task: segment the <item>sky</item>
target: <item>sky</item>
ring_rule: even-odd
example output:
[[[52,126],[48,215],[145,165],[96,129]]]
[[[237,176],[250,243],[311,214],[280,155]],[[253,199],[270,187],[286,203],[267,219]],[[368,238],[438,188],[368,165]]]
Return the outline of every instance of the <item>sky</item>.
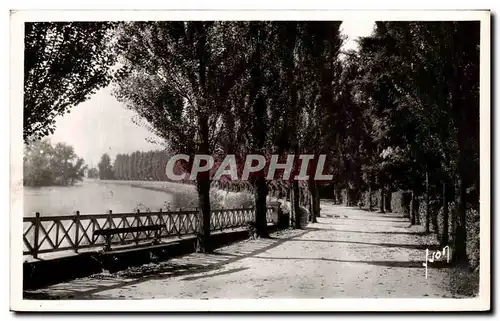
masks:
[[[52,143],[64,142],[74,147],[76,154],[84,159],[90,167],[96,167],[102,155],[107,152],[112,160],[120,153],[131,153],[135,151],[146,151],[160,149],[160,146],[150,143],[145,139],[154,137],[148,130],[135,124],[131,119],[136,115],[132,110],[126,109],[124,105],[116,100],[111,94],[110,88],[104,88],[95,93],[89,100],[72,108],[70,113],[58,118],[56,122],[56,131],[49,137]],[[357,49],[356,39],[361,36],[368,36],[373,30],[374,22],[365,20],[349,20],[342,23],[341,28],[347,38],[342,50]]]

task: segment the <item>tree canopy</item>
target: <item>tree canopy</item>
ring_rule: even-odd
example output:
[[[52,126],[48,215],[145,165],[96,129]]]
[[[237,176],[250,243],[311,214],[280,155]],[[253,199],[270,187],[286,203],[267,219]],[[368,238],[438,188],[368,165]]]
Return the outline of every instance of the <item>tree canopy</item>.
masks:
[[[109,30],[114,27],[114,23],[106,22],[26,22],[25,27],[24,76],[24,116],[23,138],[26,143],[46,136],[54,132],[56,117],[70,112],[70,108],[83,102],[99,89],[108,85],[112,77],[111,67],[115,66],[116,56],[111,49],[112,35]]]
[[[63,143],[59,143],[54,146],[48,140],[44,139],[25,147],[23,167],[24,172],[23,179],[24,186],[47,186],[58,185],[65,186],[72,185],[83,179],[85,171],[88,167],[84,164],[84,160],[76,155],[72,147]]]

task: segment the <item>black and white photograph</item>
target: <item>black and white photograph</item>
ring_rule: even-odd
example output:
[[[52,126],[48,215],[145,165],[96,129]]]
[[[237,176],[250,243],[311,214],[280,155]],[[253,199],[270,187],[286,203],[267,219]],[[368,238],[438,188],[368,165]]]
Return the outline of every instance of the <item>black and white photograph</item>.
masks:
[[[344,14],[340,12],[229,12],[37,11],[11,11],[11,246],[11,309],[19,311],[67,310],[154,311],[224,310],[283,311],[488,311],[490,307],[490,11],[379,11]],[[310,299],[311,304],[300,303],[295,299]]]

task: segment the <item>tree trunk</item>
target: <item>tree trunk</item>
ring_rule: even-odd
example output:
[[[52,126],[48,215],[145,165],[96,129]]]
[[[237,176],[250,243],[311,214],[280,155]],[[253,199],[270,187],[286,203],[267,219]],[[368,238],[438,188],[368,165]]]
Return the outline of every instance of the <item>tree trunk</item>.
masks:
[[[318,213],[316,203],[316,198],[317,196],[313,194],[311,197],[311,204],[312,206],[311,219],[312,217],[311,222],[313,223],[317,223],[317,217],[319,216]]]
[[[295,225],[294,228],[299,229],[301,229],[301,213],[299,201],[299,194],[300,192],[298,183],[299,182],[294,180],[292,184],[292,193],[293,197],[292,198],[293,202],[292,205],[294,212],[294,221]]]
[[[421,224],[420,213],[420,202],[419,198],[418,198],[415,193],[414,209],[415,213],[415,221],[416,225],[420,225]]]
[[[368,199],[368,208],[370,212],[373,210],[372,203],[372,187],[371,176],[369,179],[369,189],[368,194],[369,192]]]
[[[266,211],[267,213],[267,202],[268,188],[264,177],[260,175],[255,178],[255,219],[256,231],[257,235],[263,238],[268,238],[269,236],[267,228]]]
[[[446,181],[442,183],[443,191],[443,229],[440,242],[442,246],[444,246],[448,245],[449,239],[448,228],[449,230],[449,218],[448,197],[448,190],[447,183]]]
[[[212,250],[210,242],[210,229],[211,231],[210,222],[210,180],[206,177],[202,177],[197,180],[198,203],[199,205],[198,218],[199,226],[197,234],[197,246],[196,248],[197,252],[206,253],[210,253]]]
[[[380,213],[385,213],[384,204],[385,195],[384,190],[384,183],[381,182],[380,192],[379,209]]]
[[[314,223],[318,222],[317,221],[316,217],[319,217],[319,209],[317,205],[319,198],[318,188],[316,183],[315,181],[311,179],[308,185],[310,193],[310,209],[311,221]]]
[[[314,186],[314,190],[315,192],[313,200],[315,208],[314,209],[315,217],[320,217],[320,210],[321,212],[320,204],[320,200],[319,187],[315,182]]]
[[[403,192],[402,195],[401,202],[401,206],[403,210],[404,215],[402,215],[406,218],[409,218],[411,221],[411,213],[410,209],[411,201],[411,193],[405,192]]]
[[[429,173],[430,172],[426,171],[426,175],[425,188],[426,189],[425,196],[425,202],[426,206],[425,210],[426,216],[425,229],[426,233],[430,233],[430,202],[429,179]]]
[[[385,202],[385,208],[386,212],[392,212],[392,204],[391,206],[392,198],[392,193],[389,189],[389,191],[386,191]]]
[[[415,225],[416,224],[415,209],[415,195],[414,191],[411,192],[410,207],[410,211],[411,225]]]
[[[310,186],[307,187],[309,188],[308,190],[310,195],[309,200],[308,206],[309,212],[309,221],[312,222],[313,222],[314,211],[313,209],[314,207],[312,193],[310,189]]]
[[[360,187],[357,192],[358,198],[357,196],[358,200],[358,205],[359,209],[362,209],[364,201],[363,197],[363,193],[362,192],[361,187]]]
[[[465,166],[462,154],[459,163],[458,198],[458,202],[456,210],[456,223],[455,246],[455,252],[454,259],[459,262],[467,262],[466,243],[467,239],[466,238],[466,193],[465,178],[466,172]]]
[[[458,262],[465,263],[469,261],[467,259],[466,246],[467,239],[466,234],[466,211],[467,207],[466,200],[466,182],[467,172],[471,169],[467,167],[467,155],[472,151],[468,151],[467,138],[471,133],[469,126],[471,122],[467,115],[467,109],[470,108],[458,99],[459,95],[460,86],[456,84],[453,94],[457,99],[454,100],[454,104],[458,110],[458,140],[459,148],[458,171],[458,200],[455,212],[454,223],[456,227],[455,234],[455,251],[454,260]]]
[[[356,193],[356,200],[357,204],[354,206],[358,205],[360,209],[362,208],[362,204],[364,201],[362,198],[362,175],[361,170],[360,159],[358,155],[356,158],[358,160],[358,164],[356,167],[356,173],[355,177],[356,181],[355,183]],[[359,139],[358,137],[358,141],[359,143]]]
[[[199,210],[198,223],[200,224],[197,235],[197,252],[209,253],[212,252],[210,241],[211,222],[210,189],[211,180],[209,171],[204,171],[206,172],[199,173],[196,179],[197,189],[199,201]],[[198,152],[203,155],[209,155],[209,130],[207,116],[203,113],[198,116],[198,124],[201,143]]]

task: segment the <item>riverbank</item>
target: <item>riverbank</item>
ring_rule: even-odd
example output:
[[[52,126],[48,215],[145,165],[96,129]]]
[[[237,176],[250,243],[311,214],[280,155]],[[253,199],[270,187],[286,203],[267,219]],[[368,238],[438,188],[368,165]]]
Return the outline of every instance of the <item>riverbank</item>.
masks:
[[[165,202],[164,207],[166,209],[176,209],[181,208],[186,209],[198,207],[198,196],[195,185],[163,181],[136,181],[114,180],[101,180],[103,183],[129,186],[135,188],[139,188],[158,192],[162,192],[175,196],[170,202]],[[211,188],[210,194],[211,206],[213,209],[220,208],[228,208],[251,207],[253,206],[253,194],[247,191],[235,192],[226,191],[215,188]],[[144,204],[145,208],[149,206],[148,204]]]
[[[192,209],[198,207],[198,196],[195,185],[181,183],[162,181],[136,181],[114,180],[102,180],[101,182],[112,184],[123,185],[141,189],[167,193],[175,196],[171,202],[165,202],[164,207],[165,210],[181,209]],[[210,193],[211,209],[226,208],[249,208],[254,206],[254,194],[250,191],[231,192],[212,187]],[[284,199],[268,196],[266,202],[279,202],[283,213],[291,213],[291,205],[289,201]],[[307,208],[301,206],[303,219],[302,226],[307,226],[308,222],[309,212]],[[143,204],[135,209],[150,211],[149,205]]]

